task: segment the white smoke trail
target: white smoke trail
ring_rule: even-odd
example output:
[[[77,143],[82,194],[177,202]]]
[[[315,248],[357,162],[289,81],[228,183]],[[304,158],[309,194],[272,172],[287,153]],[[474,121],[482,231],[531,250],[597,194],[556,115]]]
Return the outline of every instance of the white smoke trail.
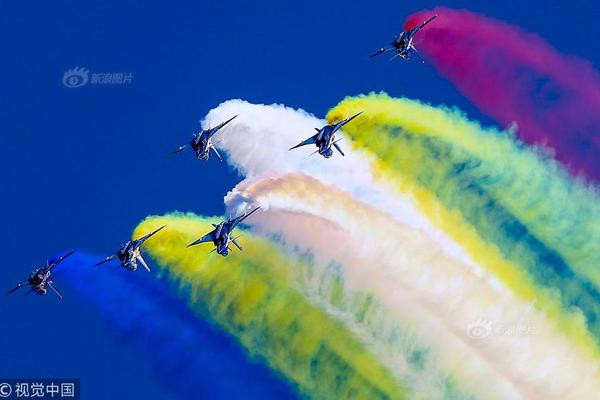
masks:
[[[269,212],[250,221],[260,233],[281,237],[289,247],[313,252],[323,266],[333,262],[340,264],[349,287],[357,287],[375,294],[399,321],[412,327],[420,341],[426,343],[443,369],[451,372],[467,390],[482,398],[491,398],[490,391],[500,398],[569,399],[593,398],[600,390],[597,362],[590,360],[562,335],[558,334],[532,306],[471,273],[460,261],[449,259],[430,238],[411,227],[400,224],[384,213],[357,201],[341,191],[299,174],[279,178],[245,181],[228,195],[225,201],[234,208],[247,201],[257,203]],[[492,326],[483,325],[480,329],[497,327],[512,328],[524,327],[530,330],[524,334],[505,330],[489,332],[490,337],[478,340],[466,328],[478,321],[479,317],[485,317]],[[340,240],[336,230],[346,231],[346,239]]]
[[[343,131],[336,135],[344,139],[340,143],[346,154],[345,158],[336,153],[331,159],[325,160],[318,155],[308,156],[316,149],[308,146],[291,151],[287,150],[315,133],[315,129],[325,125],[326,121],[317,118],[302,110],[297,110],[281,105],[256,105],[240,100],[228,100],[209,112],[203,122],[205,126],[214,126],[234,115],[240,114],[234,122],[226,126],[217,136],[218,146],[227,153],[229,163],[247,178],[251,178],[291,172],[300,172],[348,192],[364,202],[389,213],[400,222],[425,232],[451,257],[460,259],[477,274],[484,276],[499,287],[497,280],[477,265],[464,250],[437,228],[416,209],[412,199],[396,190],[395,186],[377,177],[373,158],[364,152],[353,149],[351,141],[343,135]]]

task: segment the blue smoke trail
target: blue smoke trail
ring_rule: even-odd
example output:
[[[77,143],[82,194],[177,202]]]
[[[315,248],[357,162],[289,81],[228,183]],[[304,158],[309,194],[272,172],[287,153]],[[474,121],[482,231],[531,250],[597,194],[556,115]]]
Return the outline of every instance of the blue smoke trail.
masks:
[[[149,362],[156,375],[164,385],[180,398],[196,398],[229,399],[235,398],[256,399],[274,398],[279,399],[293,399],[297,398],[291,387],[264,366],[249,361],[239,345],[231,338],[220,332],[206,321],[201,320],[176,297],[166,282],[142,271],[132,273],[116,267],[101,268],[94,265],[100,258],[88,254],[76,253],[63,263],[63,268],[57,270],[57,284],[70,287],[77,297],[97,310],[120,341]]]

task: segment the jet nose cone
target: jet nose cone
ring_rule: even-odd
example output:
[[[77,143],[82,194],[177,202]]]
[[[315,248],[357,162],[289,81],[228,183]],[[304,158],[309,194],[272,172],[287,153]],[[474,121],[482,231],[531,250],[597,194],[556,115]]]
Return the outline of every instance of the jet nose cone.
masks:
[[[332,157],[333,153],[334,152],[330,149],[329,149],[322,151],[322,155],[326,158],[328,158]]]

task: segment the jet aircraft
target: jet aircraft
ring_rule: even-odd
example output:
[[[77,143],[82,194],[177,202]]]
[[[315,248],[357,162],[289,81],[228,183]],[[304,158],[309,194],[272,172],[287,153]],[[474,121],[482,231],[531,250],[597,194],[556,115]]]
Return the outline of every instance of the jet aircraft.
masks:
[[[114,259],[118,258],[121,263],[122,267],[130,271],[135,271],[138,266],[138,262],[150,273],[150,269],[141,254],[141,247],[143,243],[165,227],[164,225],[154,231],[136,240],[131,240],[127,242],[114,254],[107,257],[103,260],[96,264],[98,266]]]
[[[71,251],[52,262],[47,261],[45,266],[40,267],[33,271],[27,280],[27,281],[19,283],[7,293],[9,294],[24,286],[29,285],[31,288],[29,292],[35,292],[41,295],[46,295],[48,291],[47,286],[62,300],[63,297],[53,284],[52,275],[52,271],[58,264],[75,252]]]
[[[342,139],[335,140],[335,133],[352,120],[363,113],[361,111],[353,116],[336,123],[325,126],[321,128],[314,128],[317,132],[316,134],[289,149],[292,150],[302,146],[313,144],[317,146],[317,150],[310,155],[317,153],[326,158],[330,158],[333,154],[332,146],[336,148],[343,157],[345,154],[337,143]]]
[[[212,142],[212,137],[222,128],[238,116],[237,114],[235,116],[213,128],[207,128],[195,134],[190,142],[179,147],[168,155],[174,155],[185,150],[188,146],[195,152],[196,158],[207,161],[210,156],[210,150],[212,150],[221,161],[222,159],[219,153]]]
[[[417,51],[414,45],[413,40],[415,34],[421,30],[427,24],[437,17],[437,15],[435,15],[411,30],[401,32],[392,42],[390,47],[385,48],[381,48],[370,56],[372,58],[380,54],[390,51],[395,51],[396,53],[390,60],[400,57],[409,60]]]
[[[187,248],[201,243],[212,242],[215,247],[211,252],[215,251],[220,255],[227,256],[231,249],[229,246],[232,242],[241,252],[243,249],[232,234],[233,230],[244,220],[261,207],[257,207],[250,212],[237,217],[233,219],[229,218],[218,224],[213,224],[214,229],[202,237],[188,245]]]

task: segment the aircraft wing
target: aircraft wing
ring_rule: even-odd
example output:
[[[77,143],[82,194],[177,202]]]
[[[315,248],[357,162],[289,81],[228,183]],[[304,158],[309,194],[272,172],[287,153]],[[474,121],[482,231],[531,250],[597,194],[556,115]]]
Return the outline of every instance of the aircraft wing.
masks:
[[[7,294],[11,294],[13,292],[26,285],[28,283],[20,283],[18,284],[12,289],[7,292]]]
[[[371,58],[372,58],[378,55],[388,51],[393,50],[393,48],[389,47],[387,48],[381,48],[377,51],[376,52],[371,54],[370,57]]]
[[[216,229],[210,232],[202,237],[191,243],[186,247],[189,247],[194,246],[201,243],[212,242],[215,238],[216,240]]]
[[[138,246],[139,246],[145,241],[166,227],[166,225],[164,225],[154,231],[136,240],[135,241],[135,245]]]
[[[174,151],[170,153],[169,152],[169,156],[171,156],[183,151],[187,148],[187,145],[184,145],[180,146]]]
[[[112,260],[116,257],[116,254],[114,254],[107,257],[103,260],[97,263],[96,266],[98,266],[102,264],[106,263]]]
[[[251,211],[250,212],[238,217],[234,218],[231,222],[231,230],[233,229],[240,223],[248,217],[259,209],[261,208],[259,207],[257,207]]]
[[[210,131],[208,135],[208,138],[211,138],[215,134],[222,128],[238,116],[239,115],[236,115],[234,116],[228,120],[223,122],[215,127],[210,129]]]
[[[55,266],[75,252],[73,251],[71,251],[66,254],[53,261],[53,262],[48,265],[47,270],[52,270]]]
[[[287,151],[301,147],[306,145],[315,144],[316,144],[317,136],[318,138],[319,132],[311,137],[292,147]]]
[[[436,18],[439,15],[435,15],[433,16],[416,27],[412,29],[408,32],[410,38],[411,37],[413,36],[426,25]]]
[[[350,122],[351,121],[355,118],[362,114],[362,111],[358,113],[339,122],[337,125],[343,126]]]

